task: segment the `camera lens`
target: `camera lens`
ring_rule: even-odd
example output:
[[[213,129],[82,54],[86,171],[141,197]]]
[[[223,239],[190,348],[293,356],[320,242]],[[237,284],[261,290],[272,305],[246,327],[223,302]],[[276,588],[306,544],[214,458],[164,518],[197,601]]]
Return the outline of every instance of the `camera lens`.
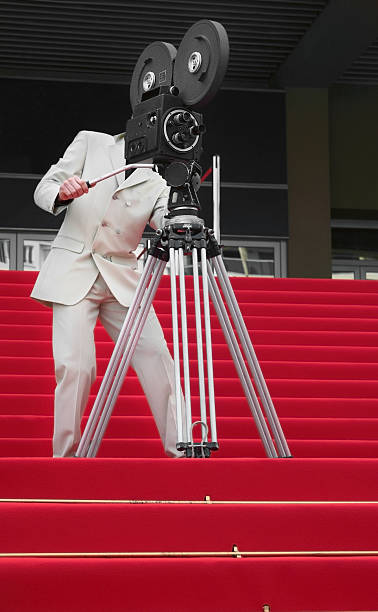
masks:
[[[190,129],[189,131],[191,136],[196,136],[201,134],[205,132],[205,126],[203,125],[193,125]]]
[[[184,140],[183,139],[183,135],[179,132],[177,132],[172,135],[172,141],[177,145],[183,144]]]
[[[172,117],[172,121],[177,125],[182,125],[182,124],[184,121],[183,117],[184,113],[181,112],[176,114]]]

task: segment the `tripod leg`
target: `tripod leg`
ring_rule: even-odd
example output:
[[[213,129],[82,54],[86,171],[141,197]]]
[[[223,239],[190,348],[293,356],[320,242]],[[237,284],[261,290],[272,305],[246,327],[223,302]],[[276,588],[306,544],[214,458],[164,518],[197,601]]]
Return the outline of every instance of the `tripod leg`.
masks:
[[[209,284],[210,294],[220,323],[236,368],[254,419],[267,456],[273,458],[278,456],[274,444],[267,426],[254,389],[234,332],[226,309],[224,305],[209,262],[208,261]]]
[[[172,246],[169,250],[170,272],[171,292],[172,326],[174,359],[175,387],[176,410],[177,424],[177,443],[189,441],[183,433],[183,408],[181,398],[181,386],[180,363],[179,338],[178,323],[177,300],[176,275],[176,251]]]
[[[235,296],[223,262],[221,256],[218,255],[211,258],[214,263],[214,266],[234,323],[245,351],[246,357],[257,387],[275,440],[278,448],[278,453],[280,457],[292,457],[279,421],[264,378],[253,347],[239,307]]]
[[[217,443],[216,417],[215,408],[214,383],[213,367],[212,346],[210,320],[209,295],[208,285],[207,262],[206,249],[204,246],[201,250],[201,265],[203,289],[204,317],[205,327],[207,362],[208,386],[209,400],[209,409],[211,433],[212,442]]]
[[[91,438],[101,413],[109,389],[120,359],[125,347],[129,333],[134,322],[136,313],[146,289],[150,276],[156,261],[151,255],[148,258],[140,280],[131,306],[130,307],[121,330],[97,396],[77,450],[76,457],[86,457]]]
[[[128,338],[126,348],[111,387],[101,416],[88,451],[88,457],[95,457],[103,437],[121,388],[129,366],[131,362],[133,354],[152,304],[153,300],[166,264],[166,262],[159,260],[155,269],[149,286],[144,296],[140,307],[136,315],[134,325]]]
[[[183,248],[178,248],[179,268],[180,297],[181,313],[181,322],[182,342],[183,364],[185,403],[186,425],[186,436],[188,441],[192,441],[192,422],[191,401],[190,378],[189,366],[188,343],[187,322],[186,299]]]
[[[198,257],[197,248],[193,248],[192,254],[193,268],[193,275],[194,291],[195,305],[196,327],[197,357],[198,363],[199,384],[201,423],[207,423],[205,388],[205,375],[204,370],[203,347],[202,333],[201,316],[201,307],[199,285],[198,262]],[[207,441],[207,435],[202,430],[202,441]]]

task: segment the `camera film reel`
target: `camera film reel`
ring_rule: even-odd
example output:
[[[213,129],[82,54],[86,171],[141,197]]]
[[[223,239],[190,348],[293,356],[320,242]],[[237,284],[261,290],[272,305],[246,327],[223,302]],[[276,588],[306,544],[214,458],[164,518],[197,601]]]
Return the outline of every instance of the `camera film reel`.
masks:
[[[165,86],[171,86],[173,74],[173,63],[177,53],[176,49],[172,44],[160,41],[156,41],[147,46],[139,57],[134,68],[130,88],[130,101],[133,112],[136,105],[142,101],[142,96],[146,97],[149,92]]]
[[[227,69],[229,53],[229,45],[226,30],[220,23],[208,20],[201,20],[193,25],[186,33],[179,46],[174,64],[173,77],[174,85],[178,88],[180,96],[186,106],[194,108],[202,108],[214,97],[222,82]]]
[[[222,24],[209,20],[201,20],[192,25],[184,36],[177,50],[172,44],[160,41],[152,43],[146,47],[138,59],[134,69],[130,87],[130,101],[133,112],[137,104],[150,97],[154,91],[158,94],[161,87],[174,88],[184,107],[202,108],[214,97],[222,82],[227,69],[229,53],[229,46],[227,33]]]

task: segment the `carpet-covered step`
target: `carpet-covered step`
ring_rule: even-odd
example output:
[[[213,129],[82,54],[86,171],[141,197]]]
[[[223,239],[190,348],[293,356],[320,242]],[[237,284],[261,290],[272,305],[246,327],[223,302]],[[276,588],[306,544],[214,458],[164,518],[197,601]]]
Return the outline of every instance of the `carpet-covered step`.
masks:
[[[318,363],[279,361],[260,361],[260,365],[265,378],[270,379],[281,378],[331,380],[375,380],[377,373],[377,365],[373,363],[350,363],[340,362],[334,363],[330,362]],[[54,364],[52,358],[28,357],[0,357],[0,370],[2,374],[38,374],[43,375],[54,374]],[[213,361],[214,376],[230,378],[238,375],[232,359],[227,360],[215,359],[214,356]],[[109,364],[109,359],[103,358],[97,358],[97,375],[103,376]],[[195,373],[198,369],[194,353],[193,360],[189,365],[191,372]],[[135,372],[130,368],[128,377],[136,376]],[[183,371],[182,359],[181,361],[181,371]],[[206,360],[204,360],[205,370],[206,372]]]
[[[0,356],[0,371],[4,374],[18,374],[22,373],[26,375],[31,374],[38,374],[45,375],[54,373],[54,363],[52,357],[20,357]],[[213,368],[215,376],[233,376],[236,372],[234,364],[231,360],[217,359],[213,356]],[[97,358],[97,374],[103,376],[109,364],[109,358]],[[198,370],[197,362],[196,360],[197,356],[195,352],[191,353],[192,359],[190,366],[193,371]],[[127,376],[137,376],[131,366]],[[367,364],[366,373],[368,375],[371,364]],[[207,362],[204,358],[205,372]],[[180,361],[182,369],[182,358]]]
[[[376,318],[378,311],[378,305],[350,304],[313,304],[269,303],[264,303],[247,301],[243,302],[238,300],[243,317],[255,316],[302,317],[316,317],[333,318],[337,317],[344,318]],[[27,297],[8,295],[0,296],[0,320],[6,319],[9,310],[13,311],[17,316],[22,317],[22,313],[27,313],[28,319],[33,325],[37,321],[41,322],[50,321],[53,309],[44,307],[39,303]],[[154,308],[159,316],[170,315],[172,310],[170,300],[154,300]],[[193,315],[195,311],[194,301],[187,298],[186,303],[188,315]],[[36,317],[39,312],[40,318]]]
[[[372,283],[371,291],[361,292],[353,291],[353,285],[339,291],[335,289],[328,291],[302,291],[303,278],[296,281],[296,290],[278,290],[276,283],[280,279],[271,279],[269,289],[262,291],[257,288],[255,284],[256,279],[245,279],[243,287],[234,287],[236,298],[242,310],[244,304],[258,303],[298,305],[326,305],[324,304],[350,306],[354,305],[377,306],[378,302],[377,291],[373,281],[368,281]],[[9,284],[1,284],[0,289],[0,301],[10,296],[26,300],[35,305],[35,308],[48,309],[43,305],[29,297],[32,290],[32,285],[28,285],[24,290],[23,285]],[[158,288],[153,304],[164,303],[171,304],[171,293],[170,288]],[[188,286],[186,292],[186,301],[194,304],[194,291]]]
[[[52,394],[37,394],[33,395],[9,393],[0,395],[1,400],[0,405],[0,415],[44,415],[51,416],[53,412],[53,403],[54,399]],[[142,393],[137,395],[122,395],[118,397],[114,410],[114,415],[135,416],[150,416],[151,412],[146,399]],[[250,417],[251,412],[245,397],[223,397],[217,398],[216,405],[217,417],[228,416],[230,413],[234,416],[245,416]],[[192,395],[191,399],[191,403],[193,414],[198,416],[200,413],[200,401],[199,396]],[[95,400],[95,396],[91,394],[85,414],[89,414]],[[367,407],[368,414],[365,415],[370,417],[370,412]]]
[[[286,437],[291,439],[324,440],[378,440],[378,418],[351,418],[347,419],[339,418],[334,419],[330,418],[305,419],[301,418],[281,418],[280,422]],[[38,438],[51,437],[53,430],[53,416],[21,415],[0,415],[0,434],[2,438]],[[113,414],[106,430],[106,438],[154,438],[158,435],[153,416],[117,416]],[[259,435],[252,416],[238,417],[232,414],[231,409],[229,417],[217,417],[217,432],[219,437],[223,439],[258,439]],[[194,432],[195,440],[200,434],[200,430]],[[86,423],[86,416],[83,420],[83,428]],[[195,416],[200,417],[197,411]]]
[[[268,388],[272,397],[319,397],[334,398],[351,397],[376,398],[378,394],[378,380],[332,380],[276,379],[267,379]],[[51,375],[20,375],[0,375],[0,390],[5,394],[14,392],[32,394],[53,394],[55,386],[55,377]],[[240,381],[236,378],[223,378],[214,379],[215,396],[244,396]],[[126,377],[120,393],[134,395],[142,391],[137,377]],[[191,381],[193,385],[193,394],[198,396],[198,378],[193,377]],[[92,386],[92,393],[97,394],[101,382],[98,378]]]
[[[251,286],[251,282],[256,289],[265,290],[273,286],[278,290],[293,290],[300,284],[303,291],[308,291],[312,292],[317,290],[326,291],[350,291],[359,293],[372,292],[376,292],[376,288],[373,281],[369,280],[359,280],[329,279],[279,278],[273,279],[264,277],[230,277],[231,284],[234,288],[241,289]],[[0,283],[6,285],[15,283],[32,287],[38,275],[38,272],[30,271],[0,270]],[[160,286],[164,289],[170,287],[170,275],[164,274],[161,279]],[[191,276],[186,276],[187,282],[193,282]]]
[[[26,316],[32,312],[37,312],[42,315],[46,315],[51,316],[52,311],[51,308],[46,308],[39,302],[28,297],[13,296],[12,295],[8,296],[0,296],[0,312],[3,313],[12,308],[17,312],[24,313]]]
[[[199,609],[199,600],[204,609],[212,609],[218,612],[242,612],[261,611],[264,604],[280,612],[328,612],[332,610],[374,610],[376,606],[376,577],[378,569],[378,557],[353,557],[286,557],[250,558],[134,559],[100,558],[58,559],[0,559],[0,580],[2,584],[2,605],[13,612],[25,612],[25,593],[28,593],[28,612],[51,612],[51,601],[55,612],[101,612],[105,610],[143,612],[150,610],[157,612],[192,612]]]
[[[0,340],[0,356],[11,357],[48,357],[52,359],[52,345],[50,340],[26,340],[20,339],[18,340]],[[96,342],[96,353],[99,358],[104,358],[109,360],[114,349],[114,344],[109,337],[108,341]],[[212,350],[214,359],[230,359],[230,351],[225,343],[219,344],[212,343]],[[197,355],[197,343],[188,343],[189,353],[193,357]],[[366,354],[366,361],[373,359],[373,355],[368,351],[375,350],[368,347]],[[173,345],[169,342],[169,348],[173,354]],[[378,359],[378,348],[377,350],[377,361]]]
[[[279,345],[341,346],[359,346],[378,347],[378,332],[370,331],[317,331],[303,330],[299,331],[287,330],[249,330],[253,345]],[[32,340],[51,341],[52,333],[51,325],[40,325],[36,326],[24,324],[20,325],[10,325],[0,324],[0,337],[4,340]],[[101,326],[96,326],[95,331],[95,341],[110,341],[108,334]],[[224,336],[221,329],[212,329],[212,341],[217,344],[224,342]],[[194,343],[196,339],[196,330],[189,328],[188,333],[189,342]],[[165,329],[166,340],[172,344],[172,329]]]
[[[350,291],[347,289],[343,292],[339,292],[334,290],[328,291],[316,291],[310,292],[301,290],[301,280],[297,280],[297,290],[278,291],[274,282],[280,279],[271,279],[271,284],[270,289],[265,291],[257,290],[254,286],[253,279],[245,279],[246,283],[243,288],[234,287],[237,300],[240,305],[246,302],[252,303],[307,304],[370,305],[378,305],[378,299],[377,290],[372,280],[373,291],[364,293]],[[161,289],[156,295],[158,300],[170,300],[171,296],[170,289]]]
[[[0,388],[2,393],[11,393],[15,391],[32,395],[35,393],[49,394],[53,394],[55,387],[55,375],[26,374],[20,373],[18,374],[0,374]],[[215,392],[221,395],[230,395],[243,396],[240,380],[232,378],[219,378],[214,381]],[[142,388],[138,379],[136,376],[127,376],[124,381],[120,393],[134,395],[142,392]],[[191,377],[192,392],[196,395],[199,395],[198,386],[198,378]],[[101,381],[98,377],[92,387],[92,393],[98,394]]]
[[[52,328],[51,324],[47,325],[28,325],[25,319],[25,323],[21,324],[0,324],[0,337],[4,340],[22,340],[26,339],[31,340],[51,341],[52,335]],[[95,331],[95,340],[98,341],[112,341],[103,326],[96,326]],[[216,343],[224,342],[224,336],[221,329],[214,329],[212,332],[212,341]],[[189,342],[194,343],[196,340],[196,330],[191,328],[188,331],[188,336]],[[172,330],[170,329],[165,330],[166,339],[172,342]]]
[[[362,346],[283,346],[275,345],[265,346],[255,344],[254,348],[257,356],[260,361],[295,361],[303,363],[310,362],[326,362],[330,363],[347,362],[355,364],[358,363],[369,363],[376,364],[378,361],[378,347]],[[214,352],[218,358],[228,358],[220,354]],[[214,345],[216,350],[218,345]]]
[[[378,501],[378,489],[377,482],[378,458],[315,458],[268,459],[264,458],[221,458],[216,452],[209,459],[127,458],[97,458],[93,459],[77,458],[53,459],[28,457],[24,458],[0,458],[1,498],[106,499],[141,500],[204,500],[207,495],[213,500],[308,501]]]
[[[312,458],[376,458],[378,454],[378,440],[340,440],[336,439],[300,440],[287,439],[290,450],[293,456],[297,458],[303,457]],[[165,457],[160,440],[156,438],[152,439],[138,438],[130,439],[104,438],[98,453],[98,457],[159,458]],[[52,457],[52,447],[51,438],[0,438],[0,457]],[[260,439],[218,439],[220,449],[216,453],[216,457],[224,458],[241,457],[248,458],[259,457],[267,457]],[[175,459],[179,462],[183,459]]]
[[[150,552],[231,551],[234,544],[242,551],[296,551],[300,550],[313,551],[378,551],[378,503],[348,504],[275,503],[217,504],[171,504],[153,503],[149,504],[97,503],[86,504],[76,503],[40,503],[0,502],[0,553],[45,552]]]
[[[5,297],[17,297],[30,298],[30,294],[33,288],[33,283],[22,283],[20,278],[18,282],[6,282],[6,277],[2,274],[0,274],[0,300]]]
[[[258,316],[244,315],[243,317],[248,330],[293,330],[298,331],[302,330],[339,331],[367,331],[378,332],[378,322],[377,318],[371,317],[367,318],[359,317],[342,318],[332,317],[278,316]],[[7,309],[0,311],[0,325],[6,325],[8,324],[45,326],[51,324],[51,314],[47,312],[29,312],[11,309],[12,298]],[[159,314],[159,320],[164,330],[170,329],[172,325],[172,317],[168,314]],[[188,314],[187,319],[187,324],[190,329],[195,330],[195,314]],[[210,315],[212,329],[219,328],[219,322],[216,315]],[[204,320],[202,316],[202,326],[204,326]]]
[[[230,281],[233,288],[240,289],[250,287],[252,282],[254,288],[264,290],[274,287],[278,290],[294,290],[299,284],[303,291],[324,291],[335,292],[344,291],[360,293],[375,293],[377,290],[374,281],[368,280],[319,279],[275,278],[275,279],[260,277],[231,277]],[[0,270],[0,284],[24,284],[32,286],[38,276],[38,272],[30,271]],[[169,275],[163,275],[161,279],[160,285],[163,289],[170,287],[170,279]],[[193,282],[192,277],[188,276],[186,282]]]
[[[54,374],[46,375],[21,374],[0,374],[0,388],[3,393],[10,393],[16,390],[23,393],[34,394],[34,393],[53,394],[55,387],[55,378]],[[219,378],[214,381],[215,393],[221,395],[231,395],[242,396],[243,393],[240,381],[234,378]],[[124,393],[134,395],[143,392],[140,382],[136,376],[125,377],[120,393]],[[199,392],[198,378],[191,377],[191,383],[192,393],[198,396]],[[101,383],[99,376],[92,386],[92,392],[97,394]]]
[[[289,361],[310,362],[325,362],[378,363],[378,347],[368,346],[307,346],[253,345],[257,356],[260,361]],[[52,346],[49,340],[0,340],[0,356],[7,357],[47,357],[52,358]],[[96,356],[109,360],[114,349],[114,343],[109,339],[108,341],[96,342]],[[225,343],[221,344],[212,343],[212,350],[214,359],[231,359],[229,348]],[[189,343],[189,356],[197,357],[197,343]],[[169,348],[173,354],[173,343],[168,343]]]
[[[247,315],[243,317],[248,330],[291,330],[298,331],[302,330],[337,331],[360,331],[378,332],[378,320],[374,318],[359,318],[355,317],[347,318],[340,318],[332,317],[328,318],[322,317],[263,316],[253,316]],[[163,328],[168,329],[171,325],[171,317],[166,314],[160,314],[159,319]],[[188,327],[195,329],[195,315],[188,315]],[[215,314],[211,318],[211,324],[213,327],[220,325]]]
[[[294,417],[305,419],[310,418],[377,418],[378,412],[378,397],[368,398],[353,397],[345,398],[308,397],[304,398],[300,397],[273,397],[272,399],[279,418]],[[217,398],[217,407],[224,407],[225,417],[229,404],[224,405],[221,401],[227,398]],[[241,403],[242,398],[238,399]],[[242,410],[242,404],[239,409]]]
[[[249,301],[243,302],[238,299],[239,306],[243,317],[251,316],[258,317],[296,317],[351,318],[375,318],[378,313],[378,305],[350,304],[320,304],[302,303],[298,304],[284,303],[265,303]],[[171,314],[171,305],[169,300],[160,300],[154,302],[154,307],[159,317],[163,315]],[[194,302],[187,302],[187,310],[188,314],[194,314]]]
[[[323,362],[378,363],[378,347],[370,346],[305,346],[253,345],[259,361],[275,361]],[[52,345],[50,340],[0,340],[0,357],[47,357],[52,359]],[[109,360],[114,349],[114,343],[110,340],[96,343],[96,351],[97,357]],[[218,360],[224,359],[231,360],[230,350],[226,344],[218,344],[212,343],[213,359]],[[197,358],[197,344],[192,342],[188,345],[190,357]],[[173,353],[173,343],[168,343],[169,350]]]
[[[274,397],[273,402],[276,410],[280,418],[288,417],[307,418],[377,418],[378,412],[378,398],[296,398]],[[0,395],[0,414],[13,415],[31,414],[51,416],[53,412],[53,403],[54,399],[52,394],[37,394],[33,395],[10,393]],[[137,416],[147,416],[151,414],[145,395],[121,395],[117,400],[114,410],[114,415]],[[251,415],[250,409],[245,397],[224,397],[216,397],[216,411],[217,417],[232,415],[238,417]],[[191,400],[193,414],[199,415],[199,396],[192,396]],[[89,414],[95,400],[95,396],[91,394],[85,414]]]
[[[344,291],[360,293],[364,293],[368,292],[375,293],[377,290],[374,281],[369,280],[317,279],[278,278],[273,279],[269,278],[259,277],[248,278],[244,277],[231,277],[230,282],[233,287],[239,289],[250,287],[252,282],[255,288],[264,290],[273,286],[280,290],[284,289],[292,290],[300,284],[303,291],[308,291],[312,292],[317,290],[334,292],[337,291]],[[8,284],[12,283],[33,285],[38,275],[38,272],[30,271],[0,270],[0,282]],[[169,275],[162,275],[160,286],[164,288],[170,287],[170,279]],[[186,278],[191,279],[191,277]]]
[[[366,293],[377,293],[377,288],[375,282],[371,280],[359,280],[327,279],[311,278],[307,279],[301,278],[273,278],[256,277],[252,278],[238,277],[230,277],[231,286],[236,289],[244,289],[251,286],[256,289],[263,290],[271,289],[273,287],[278,291],[286,290],[293,291],[299,286],[303,292],[312,292],[316,291],[331,292]],[[163,280],[162,284],[169,283],[169,278]]]

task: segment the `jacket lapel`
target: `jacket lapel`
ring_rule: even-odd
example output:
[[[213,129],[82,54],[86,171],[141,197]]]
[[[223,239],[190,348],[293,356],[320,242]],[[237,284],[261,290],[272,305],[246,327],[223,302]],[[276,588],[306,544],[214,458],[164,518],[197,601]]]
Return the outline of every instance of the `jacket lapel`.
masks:
[[[114,137],[115,143],[109,146],[109,154],[114,171],[121,166],[125,165],[124,148],[124,141],[123,134]],[[125,180],[125,171],[116,175],[115,176],[119,187]]]

